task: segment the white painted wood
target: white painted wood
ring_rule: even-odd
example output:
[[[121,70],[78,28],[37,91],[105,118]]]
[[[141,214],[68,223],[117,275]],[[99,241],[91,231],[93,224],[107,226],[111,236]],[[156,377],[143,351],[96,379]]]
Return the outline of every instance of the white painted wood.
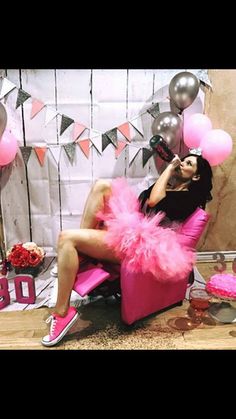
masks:
[[[24,121],[22,121],[22,106],[15,110],[17,90],[11,92],[8,97],[2,100],[6,107],[8,115],[8,125],[21,144],[34,146],[43,144],[48,147],[53,144],[61,146],[61,157],[58,167],[49,149],[46,154],[44,167],[40,165],[33,150],[27,166],[28,178],[20,152],[14,163],[3,170],[1,180],[1,199],[6,243],[7,248],[18,241],[28,241],[30,237],[30,224],[32,228],[32,239],[40,245],[55,252],[58,234],[61,228],[79,228],[84,205],[92,184],[98,178],[112,179],[119,176],[125,176],[138,194],[153,183],[159,175],[152,157],[144,167],[142,167],[142,147],[148,147],[152,132],[151,128],[154,118],[146,111],[153,103],[160,101],[161,112],[169,110],[168,85],[173,76],[183,70],[141,70],[128,70],[124,69],[114,70],[22,70],[20,76],[20,70],[7,70],[7,76],[19,89],[22,81],[22,88],[33,97],[58,110],[60,114],[45,126],[46,107],[30,120],[32,100],[28,99],[23,106]],[[126,122],[139,115],[144,136],[140,135],[137,130],[131,127],[132,139],[117,159],[115,155],[115,147],[110,143],[101,155],[93,145],[90,149],[90,156],[88,160],[78,145],[76,145],[74,162],[71,164],[62,145],[72,142],[73,124],[60,136],[61,115],[64,114],[87,127],[79,139],[85,139],[92,135],[100,135]],[[198,97],[191,106],[184,111],[184,115],[203,111],[204,92],[200,89]],[[132,146],[136,148],[138,152],[130,167],[128,156]],[[29,217],[27,182],[29,190],[31,217]],[[118,132],[118,139],[125,141],[123,135]],[[0,75],[5,75],[4,71],[0,69]],[[25,139],[23,131],[23,124],[25,129]]]
[[[93,70],[93,115],[92,120],[94,129],[98,130],[104,133],[108,130],[112,129],[122,124],[127,121],[126,114],[126,106],[127,70]],[[111,178],[125,175],[125,159],[124,152],[117,160],[115,157],[115,147],[110,143],[106,148],[101,156],[94,149],[93,158],[93,180],[100,178]]]
[[[89,160],[85,157],[78,144],[77,145],[73,164],[71,164],[63,147],[62,149],[60,163],[60,173],[61,207],[62,229],[74,228],[78,228],[86,199],[91,187],[92,177],[92,152]],[[58,109],[60,113],[65,115],[86,126],[90,127],[91,115],[91,70],[57,70],[57,87]],[[59,138],[59,143],[62,144],[72,142],[73,125],[72,123]],[[87,129],[86,132],[83,138],[88,138],[89,131]]]
[[[13,164],[9,165],[5,168],[3,170],[1,181],[1,201],[4,229],[5,241],[7,248],[19,241],[30,241],[30,235],[29,214],[26,181],[25,167],[19,150],[16,158]],[[19,145],[23,145],[22,114],[15,111],[15,106],[17,98],[18,89],[14,89],[9,95],[3,99],[3,102],[6,107],[7,115],[7,128],[11,129],[13,135],[17,138]],[[8,70],[7,73],[9,80],[20,87],[19,71],[17,70]]]

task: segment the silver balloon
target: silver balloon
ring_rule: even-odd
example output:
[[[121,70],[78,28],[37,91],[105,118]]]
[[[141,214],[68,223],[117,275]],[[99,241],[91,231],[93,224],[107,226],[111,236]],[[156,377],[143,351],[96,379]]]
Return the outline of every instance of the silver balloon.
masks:
[[[7,114],[5,108],[2,104],[1,102],[0,105],[0,140],[6,127],[7,121]]]
[[[185,71],[177,74],[173,77],[169,85],[169,95],[179,110],[183,110],[192,104],[197,95],[199,90],[200,82],[198,78],[194,74]]]
[[[171,149],[178,143],[182,137],[183,128],[183,124],[182,120],[180,116],[172,112],[161,112],[153,122],[152,127],[153,136],[154,135],[160,135],[167,143]]]

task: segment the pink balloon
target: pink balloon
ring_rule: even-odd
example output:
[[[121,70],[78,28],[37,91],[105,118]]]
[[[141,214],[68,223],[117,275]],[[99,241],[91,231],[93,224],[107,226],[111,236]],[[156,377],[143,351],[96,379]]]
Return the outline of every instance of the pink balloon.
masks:
[[[5,130],[0,141],[0,166],[3,166],[8,164],[13,161],[16,155],[18,147],[17,141],[13,134],[8,130]]]
[[[212,124],[210,120],[206,115],[199,113],[195,113],[188,117],[184,123],[184,141],[186,145],[190,148],[197,148],[199,147],[204,135],[210,130],[212,129]]]
[[[207,159],[211,166],[219,165],[229,156],[232,150],[233,145],[231,136],[226,132],[220,129],[213,129],[205,134],[201,142],[200,146],[202,150],[202,156]]]

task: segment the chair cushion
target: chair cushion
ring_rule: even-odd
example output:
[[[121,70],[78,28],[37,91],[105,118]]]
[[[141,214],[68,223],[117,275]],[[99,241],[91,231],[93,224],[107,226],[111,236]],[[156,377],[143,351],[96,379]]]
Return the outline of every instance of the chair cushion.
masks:
[[[73,288],[77,293],[83,297],[84,296],[88,294],[88,293],[110,277],[110,274],[103,269],[98,267],[94,267],[84,271],[77,274],[75,282]]]

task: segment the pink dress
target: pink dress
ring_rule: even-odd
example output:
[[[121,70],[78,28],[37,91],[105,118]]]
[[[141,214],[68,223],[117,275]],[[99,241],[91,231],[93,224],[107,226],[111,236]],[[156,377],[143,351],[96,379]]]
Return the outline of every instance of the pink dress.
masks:
[[[114,250],[119,259],[125,263],[128,270],[137,273],[152,273],[158,281],[177,281],[187,276],[192,269],[195,259],[195,251],[181,244],[181,239],[178,233],[178,224],[174,223],[175,228],[165,227],[159,225],[166,215],[162,211],[154,215],[144,215],[140,210],[140,204],[136,195],[127,182],[125,178],[117,178],[112,183],[112,194],[106,203],[104,211],[97,212],[97,218],[104,221],[107,232],[105,238],[106,244]]]

